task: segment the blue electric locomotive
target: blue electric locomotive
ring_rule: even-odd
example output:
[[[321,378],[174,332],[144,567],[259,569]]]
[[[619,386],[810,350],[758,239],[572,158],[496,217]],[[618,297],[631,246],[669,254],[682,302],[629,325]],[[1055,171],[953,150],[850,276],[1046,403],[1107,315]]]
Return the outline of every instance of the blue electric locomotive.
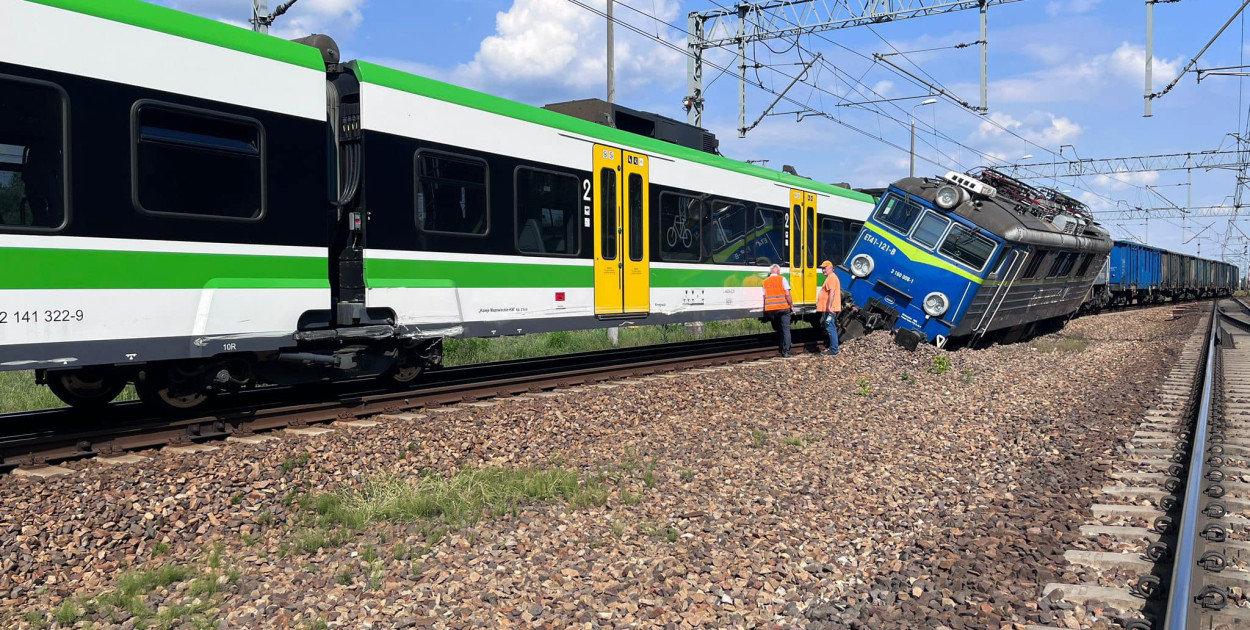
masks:
[[[849,339],[874,329],[893,329],[898,344],[914,349],[918,343],[933,342],[942,348],[953,338],[964,344],[1008,341],[1058,328],[1080,307],[1112,246],[1109,234],[1093,222],[1091,214],[1081,203],[1056,191],[1034,188],[991,168],[967,174],[949,172],[941,178],[904,178],[886,189],[848,256],[847,262],[836,271],[858,311],[844,310],[843,334]]]

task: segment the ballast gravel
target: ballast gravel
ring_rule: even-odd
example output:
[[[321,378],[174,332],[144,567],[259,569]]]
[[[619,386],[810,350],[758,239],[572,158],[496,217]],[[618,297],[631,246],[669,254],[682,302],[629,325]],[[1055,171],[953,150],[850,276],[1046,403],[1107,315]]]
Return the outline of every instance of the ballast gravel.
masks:
[[[1200,316],[1161,308],[1077,319],[1056,336],[978,351],[901,350],[883,333],[846,344],[838,357],[812,355],[578,389],[560,396],[462,408],[311,437],[288,437],[258,445],[224,444],[215,452],[189,456],[147,451],[150,462],[116,467],[89,461],[72,463],[75,474],[43,480],[0,478],[0,627],[441,628],[1024,628],[1028,623],[1090,628],[1072,610],[1040,600],[1042,585],[1073,575],[1062,554],[1074,544],[1116,452],[1123,447]],[[358,487],[369,480],[412,478],[480,468],[564,468],[608,490],[604,505],[576,506],[562,500],[529,504],[439,537],[410,523],[379,523],[306,552],[312,495]]]

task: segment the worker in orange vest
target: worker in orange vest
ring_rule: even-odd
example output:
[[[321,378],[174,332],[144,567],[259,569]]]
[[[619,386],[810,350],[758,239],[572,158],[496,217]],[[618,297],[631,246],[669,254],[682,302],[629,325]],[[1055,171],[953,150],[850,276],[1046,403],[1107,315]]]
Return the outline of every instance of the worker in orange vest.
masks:
[[[764,294],[764,314],[770,321],[774,330],[779,333],[779,347],[782,357],[789,357],[791,349],[791,335],[790,328],[793,303],[790,286],[786,278],[781,275],[779,265],[772,264],[769,275],[763,282]]]
[[[837,318],[842,309],[840,281],[834,272],[834,267],[832,261],[826,260],[821,263],[821,271],[827,276],[818,292],[817,303],[817,309],[821,314],[822,322],[830,338],[830,344],[829,355],[837,355],[839,351],[839,343],[836,325]]]

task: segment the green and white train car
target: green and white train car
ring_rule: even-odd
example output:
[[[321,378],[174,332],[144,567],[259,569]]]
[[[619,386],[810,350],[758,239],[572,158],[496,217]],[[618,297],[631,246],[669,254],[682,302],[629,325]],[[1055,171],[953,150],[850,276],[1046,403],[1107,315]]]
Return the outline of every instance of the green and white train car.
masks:
[[[331,39],[321,36],[290,42],[133,0],[0,0],[0,306],[0,370],[33,369],[60,397],[74,405],[106,404],[130,381],[146,400],[176,408],[195,408],[216,393],[255,385],[375,375],[409,383],[438,358],[441,339],[758,316],[762,305],[761,279],[772,262],[787,268],[800,311],[814,305],[819,259],[840,259],[873,205],[871,197],[367,63],[341,62]]]

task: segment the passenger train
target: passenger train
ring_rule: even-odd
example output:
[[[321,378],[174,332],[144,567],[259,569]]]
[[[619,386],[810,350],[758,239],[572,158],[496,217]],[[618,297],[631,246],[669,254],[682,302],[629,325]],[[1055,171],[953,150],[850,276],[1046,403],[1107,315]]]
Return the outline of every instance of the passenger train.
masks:
[[[840,260],[876,201],[873,197],[361,61],[342,61],[328,36],[288,41],[135,0],[0,0],[0,300],[0,370],[30,370],[71,406],[102,405],[133,381],[144,401],[174,409],[195,409],[217,393],[264,384],[372,376],[407,384],[440,360],[441,340],[559,330],[751,317],[762,310],[762,279],[773,262],[787,267],[799,313],[814,311],[819,259]]]

